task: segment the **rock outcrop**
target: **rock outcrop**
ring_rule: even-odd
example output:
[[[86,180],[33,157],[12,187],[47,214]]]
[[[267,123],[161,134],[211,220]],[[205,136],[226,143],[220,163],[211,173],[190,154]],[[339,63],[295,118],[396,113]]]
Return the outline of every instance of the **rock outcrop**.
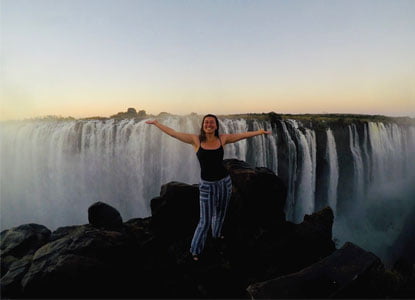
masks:
[[[110,230],[117,230],[121,229],[123,224],[121,215],[115,208],[105,203],[101,202],[96,202],[88,208],[88,220],[91,225],[95,227]]]
[[[378,275],[384,273],[384,267],[380,260],[373,254],[362,249],[351,243],[346,243],[343,247],[324,259],[298,272],[283,276],[267,281],[250,285],[247,290],[254,299],[265,298],[340,298],[351,297],[358,295],[364,298],[376,295],[377,290],[372,289],[376,286],[372,280],[379,277]],[[354,293],[357,288],[359,293]]]
[[[0,236],[1,262],[1,289],[3,295],[3,291],[8,291],[17,298],[21,295],[21,287],[20,282],[30,267],[34,253],[42,246],[48,242],[52,232],[43,225],[33,224],[25,224],[14,228],[1,232]]]
[[[26,224],[1,232],[0,238],[1,242],[0,248],[1,250],[1,276],[3,276],[8,270],[12,263],[26,256],[31,256],[43,245],[48,242],[51,234],[51,231],[42,225],[34,224]]]
[[[6,230],[1,233],[2,267],[1,290],[3,297],[14,298],[244,298],[249,296],[245,289],[256,282],[265,282],[275,278],[300,278],[304,283],[308,279],[300,274],[317,274],[310,277],[317,278],[324,271],[314,272],[315,266],[306,272],[308,266],[326,260],[333,262],[336,253],[332,237],[333,213],[329,207],[304,218],[302,224],[295,224],[285,221],[284,210],[286,189],[281,179],[266,168],[254,168],[241,161],[227,160],[225,164],[232,178],[233,192],[224,227],[225,240],[216,241],[209,236],[200,262],[193,262],[189,252],[190,242],[199,217],[198,186],[174,182],[162,186],[160,195],[151,201],[152,216],[144,219],[132,219],[124,223],[117,210],[103,203],[96,203],[89,208],[89,224],[59,228],[51,233],[45,226],[30,224]],[[345,268],[356,261],[343,260]],[[274,298],[280,294],[263,293]],[[367,261],[378,261],[370,255]],[[295,293],[283,295],[291,298]]]

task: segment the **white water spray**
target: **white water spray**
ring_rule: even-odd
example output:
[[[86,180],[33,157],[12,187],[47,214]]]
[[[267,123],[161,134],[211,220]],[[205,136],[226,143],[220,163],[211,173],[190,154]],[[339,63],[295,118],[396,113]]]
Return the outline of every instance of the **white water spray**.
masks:
[[[53,229],[59,226],[87,223],[87,209],[93,202],[104,201],[117,208],[125,219],[150,216],[150,200],[159,194],[160,186],[170,181],[179,181],[191,184],[198,183],[200,170],[193,148],[166,135],[153,126],[131,120],[108,121],[26,121],[0,124],[0,149],[1,167],[0,178],[1,228],[4,229],[30,222],[43,224]],[[415,165],[415,127],[401,127],[396,124],[368,123],[363,132],[363,141],[359,140],[359,133],[354,125],[349,127],[351,158],[354,168],[352,179],[355,195],[367,194],[363,202],[351,215],[335,219],[333,231],[335,237],[340,241],[350,240],[375,252],[381,240],[391,241],[400,228],[397,220],[403,219],[415,196],[409,187],[415,186],[413,165]],[[293,120],[279,121],[281,132],[268,121],[239,119],[221,119],[221,133],[234,133],[262,128],[273,131],[271,135],[256,137],[225,146],[225,158],[235,158],[245,160],[253,166],[265,166],[277,172],[279,164],[278,155],[281,150],[288,161],[282,163],[286,168],[281,176],[287,179],[288,194],[285,208],[287,220],[301,222],[304,215],[311,213],[315,210],[316,169],[318,151],[322,151],[329,168],[327,199],[337,216],[337,190],[341,169],[336,158],[348,151],[337,149],[335,129],[326,129],[327,145],[317,147],[316,132]],[[200,128],[201,116],[178,117],[163,118],[162,123],[179,131],[198,134]],[[284,148],[277,151],[277,143]]]
[[[359,138],[355,124],[352,124],[348,127],[349,131],[349,135],[350,147],[352,154],[353,159],[354,175],[353,177],[354,181],[354,186],[353,184],[354,190],[354,198],[361,202],[364,196],[363,193],[363,186],[364,182],[363,177],[363,162],[359,142]]]
[[[328,189],[328,202],[329,206],[333,209],[333,212],[336,217],[337,213],[337,190],[339,174],[339,171],[337,155],[336,146],[333,134],[331,129],[327,129],[326,134],[327,132],[327,140],[326,153],[325,157],[329,164]]]

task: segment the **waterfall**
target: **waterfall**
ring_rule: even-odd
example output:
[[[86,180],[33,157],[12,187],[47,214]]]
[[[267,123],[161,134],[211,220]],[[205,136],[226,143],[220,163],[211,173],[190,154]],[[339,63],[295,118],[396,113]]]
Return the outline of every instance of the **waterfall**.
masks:
[[[372,151],[371,175],[372,174],[371,182],[379,184],[386,183],[390,180],[393,180],[400,176],[404,176],[407,171],[406,167],[408,160],[413,159],[413,149],[411,145],[413,138],[404,139],[405,132],[404,134],[395,123],[386,125],[382,123],[369,123],[369,141]],[[402,159],[402,155],[406,155],[406,159]],[[409,148],[403,146],[406,142]]]
[[[315,207],[314,200],[314,194],[315,186],[313,186],[313,170],[312,155],[313,151],[308,143],[306,137],[301,130],[298,130],[298,123],[294,120],[289,120],[289,122],[295,130],[294,132],[294,136],[299,146],[298,148],[299,152],[299,162],[297,170],[297,174],[298,181],[296,193],[296,198],[294,207],[293,222],[301,222],[305,214],[309,214],[313,212]]]
[[[333,210],[335,217],[337,213],[337,189],[339,174],[339,170],[337,156],[336,146],[333,134],[331,129],[327,129],[326,133],[327,135],[327,141],[326,152],[325,157],[328,162],[329,166],[328,187],[328,204]]]
[[[311,183],[312,191],[311,189],[312,198],[310,202],[312,203],[311,210],[311,212],[314,212],[315,205],[315,201],[316,179],[316,168],[317,164],[316,160],[317,148],[316,137],[315,132],[309,129],[306,129],[306,138],[310,153],[311,163]]]
[[[193,159],[194,153],[192,147],[170,138],[155,128],[142,122],[137,123],[127,120],[118,122],[110,121],[37,122],[14,124],[2,127],[1,144],[2,165],[1,172],[1,196],[2,212],[7,210],[7,214],[2,214],[2,228],[29,222],[41,223],[53,227],[86,222],[86,210],[94,201],[104,201],[118,208],[125,218],[150,216],[150,199],[158,194],[162,184],[172,180],[195,184],[200,172],[197,160]],[[193,119],[184,122],[182,118],[167,118],[164,123],[174,128],[181,128],[185,131],[197,131],[199,120]]]
[[[242,160],[246,160],[247,156],[247,140],[242,140],[237,143],[227,145],[224,149],[224,158],[236,158]],[[242,119],[236,120],[226,119],[224,120],[219,120],[220,124],[221,131],[225,134],[248,131],[248,125],[246,120]]]
[[[359,143],[359,138],[355,124],[348,126],[349,131],[350,143],[350,147],[352,154],[353,158],[354,176],[353,175],[354,183],[353,185],[354,189],[354,198],[361,202],[363,195],[363,183],[364,185],[363,176],[363,162],[360,148]]]
[[[287,192],[286,207],[285,212],[288,220],[294,220],[294,210],[296,203],[295,198],[296,200],[296,194],[297,172],[297,149],[296,145],[291,137],[290,133],[288,131],[287,126],[284,121],[282,123],[283,133],[283,137],[288,149],[288,168],[287,173],[288,181]]]
[[[31,222],[44,224],[53,228],[64,225],[83,223],[87,220],[87,208],[96,201],[103,201],[119,209],[125,219],[136,217],[146,217],[151,214],[150,200],[159,194],[161,185],[171,181],[179,181],[191,184],[199,183],[200,168],[192,147],[168,136],[153,126],[132,120],[112,121],[40,121],[9,123],[4,123],[1,129],[1,204],[2,210],[1,227],[5,228]],[[225,158],[235,158],[248,161],[255,166],[262,166],[277,171],[277,157],[276,132],[269,136],[259,136],[228,145],[225,148]],[[253,122],[251,128],[245,119],[224,119],[219,122],[223,133],[243,132],[263,128],[272,130],[270,122]],[[198,133],[200,129],[201,116],[169,117],[163,119],[163,124],[183,132]]]
[[[364,184],[363,182],[364,189],[363,193],[367,194],[367,187],[369,186],[370,182],[371,175],[370,172],[370,159],[369,148],[368,143],[369,145],[368,131],[368,127],[366,123],[363,129],[363,145],[362,150],[363,160],[364,168],[363,166],[364,172]]]
[[[158,195],[163,184],[174,180],[194,185],[199,182],[200,168],[192,147],[166,135],[155,127],[136,120],[79,120],[75,121],[34,121],[2,122],[0,129],[0,155],[1,161],[0,182],[1,228],[5,229],[25,223],[41,223],[52,229],[62,226],[87,223],[87,208],[96,201],[103,201],[117,208],[125,220],[151,215],[150,200]],[[376,253],[381,244],[385,249],[394,240],[408,211],[414,207],[415,166],[415,126],[376,122],[352,123],[343,128],[335,123],[330,123],[319,126],[288,119],[271,122],[265,118],[220,118],[220,133],[235,133],[261,129],[270,130],[271,134],[258,136],[225,146],[225,158],[235,158],[247,161],[251,166],[266,167],[272,170],[286,182],[288,190],[285,211],[287,220],[300,223],[305,215],[315,211],[317,203],[326,203],[332,207],[336,216],[332,234],[339,243],[348,240],[353,241]],[[195,115],[185,117],[171,116],[161,118],[162,123],[178,131],[198,134],[202,117]],[[349,202],[353,204],[350,212],[342,212],[337,198],[345,179],[351,188]],[[325,190],[317,196],[316,187],[317,178],[324,178]],[[339,163],[350,164],[351,168],[345,168]]]
[[[354,176],[361,178],[359,182],[353,177],[355,191],[365,191],[363,199],[353,199],[359,200],[352,211],[345,215],[337,218],[334,224],[333,233],[340,245],[346,241],[351,241],[373,252],[384,260],[385,264],[391,264],[390,250],[402,230],[403,225],[410,212],[415,209],[415,204],[413,200],[415,195],[415,172],[412,168],[415,164],[414,126],[402,127],[395,124],[370,122],[366,125],[368,129],[364,137],[368,139],[363,142],[363,153],[370,159],[362,165],[369,170],[362,170],[361,157],[362,150],[360,153],[356,131],[349,127],[349,131],[351,138],[350,142],[355,170]],[[362,179],[362,173],[368,174],[366,179]],[[361,184],[367,184],[362,189]]]

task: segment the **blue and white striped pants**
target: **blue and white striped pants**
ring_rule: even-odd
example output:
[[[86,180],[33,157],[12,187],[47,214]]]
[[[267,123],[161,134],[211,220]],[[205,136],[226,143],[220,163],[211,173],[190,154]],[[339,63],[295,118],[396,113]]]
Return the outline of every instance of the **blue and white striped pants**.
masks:
[[[199,187],[200,197],[200,220],[193,237],[191,244],[190,252],[195,255],[199,255],[203,250],[209,228],[212,227],[212,236],[216,238],[220,237],[223,223],[224,221],[228,205],[232,192],[232,184],[230,176],[229,176],[217,181],[209,181],[201,180]]]

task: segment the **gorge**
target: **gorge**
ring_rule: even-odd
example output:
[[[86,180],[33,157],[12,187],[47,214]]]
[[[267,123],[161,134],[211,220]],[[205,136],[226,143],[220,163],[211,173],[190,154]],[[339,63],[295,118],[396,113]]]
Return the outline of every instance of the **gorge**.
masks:
[[[220,116],[221,133],[233,133],[262,128],[273,131],[271,135],[258,137],[225,146],[225,157],[243,160],[254,166],[269,168],[283,180],[288,189],[285,210],[287,220],[296,223],[301,223],[305,214],[310,214],[329,205],[334,213],[333,237],[338,247],[348,240],[380,256],[386,263],[393,261],[391,248],[400,235],[406,219],[415,208],[415,125],[412,119],[403,119],[337,116],[287,116],[271,113],[265,114]],[[60,226],[86,223],[88,207],[98,200],[114,206],[119,210],[124,219],[148,217],[151,213],[150,200],[159,193],[160,186],[172,180],[192,184],[198,183],[200,169],[192,147],[173,139],[144,123],[144,118],[131,119],[83,120],[35,120],[3,123],[0,130],[1,144],[1,230],[27,223],[38,223],[54,229]],[[202,116],[194,115],[186,116],[164,116],[159,119],[164,124],[181,132],[198,133]]]

